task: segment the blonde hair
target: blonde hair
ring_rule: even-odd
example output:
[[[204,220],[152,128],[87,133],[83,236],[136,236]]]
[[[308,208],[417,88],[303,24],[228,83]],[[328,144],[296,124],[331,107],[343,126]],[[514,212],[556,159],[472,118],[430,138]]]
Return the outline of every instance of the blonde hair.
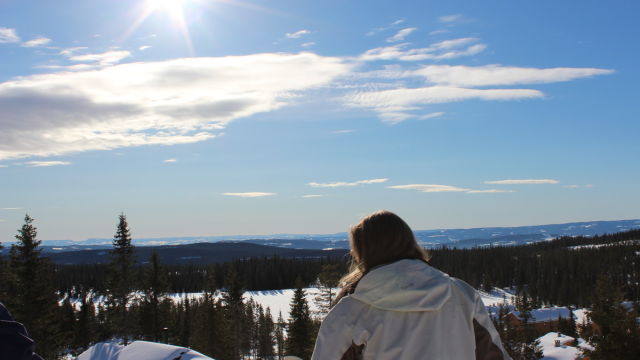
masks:
[[[340,280],[341,290],[336,298],[336,302],[342,297],[354,291],[357,284],[368,271],[374,267],[394,262],[403,259],[417,259],[425,261],[429,260],[429,253],[418,244],[410,227],[397,215],[387,210],[379,210],[365,217],[356,225],[351,227],[349,236],[352,260],[350,272]]]

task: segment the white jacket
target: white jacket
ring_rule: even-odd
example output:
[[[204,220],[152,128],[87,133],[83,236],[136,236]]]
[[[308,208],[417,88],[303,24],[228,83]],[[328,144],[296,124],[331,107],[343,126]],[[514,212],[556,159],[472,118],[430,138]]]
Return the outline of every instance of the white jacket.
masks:
[[[363,277],[352,294],[341,299],[328,314],[321,326],[312,358],[318,360],[339,360],[351,344],[364,345],[363,358],[380,360],[389,359],[412,359],[455,360],[482,359],[501,360],[510,358],[503,348],[499,337],[479,295],[473,288],[461,280],[453,278],[419,260],[405,259],[373,269]]]

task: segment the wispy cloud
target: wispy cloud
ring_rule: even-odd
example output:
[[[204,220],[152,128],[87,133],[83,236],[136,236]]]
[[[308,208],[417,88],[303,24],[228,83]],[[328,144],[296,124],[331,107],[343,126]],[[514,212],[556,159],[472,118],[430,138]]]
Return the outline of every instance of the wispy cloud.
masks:
[[[177,159],[173,158],[169,158],[171,159],[166,159],[162,161],[165,163],[173,163],[177,162]]]
[[[366,33],[367,36],[372,36],[376,34],[398,26],[402,24],[406,21],[403,19],[398,19],[389,24],[390,25],[375,28]]]
[[[287,33],[284,35],[288,38],[293,39],[297,39],[302,37],[311,33],[311,31],[309,30],[304,29],[291,33]]]
[[[410,190],[416,190],[422,192],[430,193],[435,192],[467,192],[471,189],[462,188],[454,186],[449,185],[429,184],[409,184],[407,185],[401,185],[387,186],[391,189]]]
[[[126,58],[131,56],[131,52],[126,50],[114,50],[101,53],[87,54],[79,55],[75,55],[68,58],[72,61],[81,62],[93,62],[98,63],[102,65],[109,65],[117,63]]]
[[[494,193],[511,193],[515,192],[514,190],[510,190],[492,189],[487,189],[485,190],[471,190],[467,191],[467,193],[472,194]]]
[[[352,133],[356,131],[352,129],[343,129],[341,130],[337,130],[331,131],[331,133],[336,134],[343,134]]]
[[[358,92],[345,96],[345,101],[348,106],[371,109],[379,113],[380,118],[386,122],[397,123],[417,116],[410,111],[420,110],[420,105],[455,102],[471,99],[490,100],[509,100],[539,98],[544,95],[541,91],[530,89],[474,89],[451,87],[431,86],[419,88],[404,88],[380,91]]]
[[[67,161],[30,161],[25,163],[25,165],[32,167],[45,167],[58,166],[62,166],[71,165],[71,162]]]
[[[324,195],[316,194],[308,194],[306,195],[301,196],[304,198],[317,198],[324,197]]]
[[[139,47],[138,48],[139,51],[143,51],[148,49],[152,47],[153,46],[148,45],[144,45]]]
[[[365,61],[390,60],[411,61],[436,60],[445,60],[468,56],[472,56],[480,53],[486,49],[487,45],[478,42],[478,38],[469,37],[464,38],[450,39],[434,43],[424,48],[407,48],[408,44],[405,43],[396,45],[376,48],[368,50],[359,57],[360,60]]]
[[[324,183],[311,182],[307,184],[312,187],[324,188],[347,187],[351,187],[359,185],[368,184],[384,183],[389,180],[385,178],[381,178],[379,179],[374,179],[362,180],[351,182],[344,182],[340,181],[336,182]]]
[[[314,42],[306,42],[302,44],[301,45],[301,46],[306,48],[311,47],[317,44]]]
[[[0,168],[6,168],[9,166],[5,165],[0,164]]]
[[[168,145],[198,142],[213,138],[231,121],[263,112],[273,111],[293,103],[297,95],[305,91],[329,84],[337,77],[351,72],[354,65],[341,58],[320,56],[312,53],[305,52],[297,54],[276,53],[239,56],[186,58],[154,62],[140,62],[107,66],[91,71],[61,72],[23,77],[0,84],[0,108],[2,112],[0,126],[0,160],[36,156],[52,156],[88,150],[106,150],[145,145]],[[106,61],[98,55],[75,60]]]
[[[459,22],[465,19],[463,14],[452,14],[450,15],[440,16],[438,19],[439,22],[444,23],[452,23]]]
[[[88,49],[88,47],[80,46],[78,47],[73,47],[64,49],[59,52],[59,54],[68,57],[73,56],[75,53],[83,51]]]
[[[565,185],[562,187],[567,188],[575,189],[578,188],[593,188],[594,186],[593,184],[579,185],[574,184],[570,185]]]
[[[495,65],[474,66],[427,65],[418,70],[414,71],[414,74],[423,77],[429,82],[436,84],[451,86],[466,86],[471,87],[505,85],[512,85],[545,83],[562,82],[599,75],[604,75],[611,74],[615,71],[609,69],[589,68],[568,68],[564,67],[543,69],[539,68],[512,67]]]
[[[39,37],[25,42],[20,45],[23,47],[37,47],[45,45],[51,42],[51,39],[44,37]]]
[[[432,184],[410,184],[406,185],[402,185],[388,186],[387,188],[393,189],[408,190],[413,190],[428,193],[457,193],[480,194],[503,193],[508,193],[515,192],[512,190],[486,189],[482,190],[463,188],[455,186],[450,185]]]
[[[265,192],[245,192],[233,193],[227,192],[229,193],[223,193],[223,195],[230,196],[248,198],[250,198],[271,196],[277,195],[275,193]]]
[[[16,30],[12,28],[10,28],[0,27],[0,43],[15,43],[20,42],[20,38],[17,34]]]
[[[487,184],[510,185],[533,184],[558,184],[559,182],[558,180],[550,179],[506,179],[504,180],[498,180],[486,181],[483,183]]]
[[[424,114],[426,115],[417,116],[417,119],[421,120],[425,120],[435,118],[440,117],[444,115],[444,112],[433,112],[435,113]]]
[[[388,42],[397,42],[404,41],[404,39],[412,33],[418,29],[414,27],[410,27],[412,28],[407,28],[399,30],[397,33],[390,37],[385,40]]]
[[[0,210],[5,210],[9,211],[14,210],[24,210],[24,208],[18,207],[6,207],[4,208],[0,208]]]

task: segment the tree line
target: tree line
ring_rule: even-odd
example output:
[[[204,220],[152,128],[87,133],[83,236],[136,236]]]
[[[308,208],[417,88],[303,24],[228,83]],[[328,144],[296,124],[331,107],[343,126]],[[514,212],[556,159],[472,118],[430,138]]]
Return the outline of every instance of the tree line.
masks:
[[[304,288],[315,281],[321,291],[317,306],[325,313],[329,310],[337,280],[347,269],[347,259],[290,259],[278,257],[240,260],[223,264],[164,266],[155,253],[145,264],[136,264],[126,217],[120,214],[108,265],[53,265],[40,252],[34,220],[27,215],[7,259],[0,258],[0,299],[27,328],[38,344],[38,352],[47,359],[54,359],[68,352],[77,354],[95,342],[115,338],[125,343],[138,339],[167,342],[192,348],[217,359],[240,359],[248,356],[265,359],[279,358],[288,353],[307,359],[311,354],[321,315],[311,313],[305,299]],[[525,246],[466,249],[445,248],[432,250],[431,265],[480,288],[490,289],[494,286],[516,288],[524,299],[518,300],[517,307],[524,313],[541,304],[592,306],[596,311],[591,320],[603,325],[595,329],[583,329],[584,336],[602,349],[610,345],[608,332],[631,334],[635,322],[628,322],[630,312],[618,309],[622,300],[638,301],[640,245],[632,241],[640,239],[640,230],[588,238],[565,238]],[[250,301],[243,301],[244,290],[296,288],[289,314],[271,314],[270,310]],[[539,353],[530,331],[521,329],[507,333],[508,325],[497,323],[508,349],[527,358],[536,358]],[[202,297],[183,296],[177,301],[170,299],[169,293],[204,292]],[[606,274],[606,285],[615,290],[603,290],[593,284],[602,284],[602,274]],[[620,319],[621,327],[605,323],[608,317]]]

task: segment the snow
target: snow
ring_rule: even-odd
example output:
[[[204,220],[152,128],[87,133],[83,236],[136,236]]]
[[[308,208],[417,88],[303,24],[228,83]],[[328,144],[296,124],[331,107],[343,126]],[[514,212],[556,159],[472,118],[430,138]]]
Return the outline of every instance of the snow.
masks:
[[[555,332],[549,332],[538,339],[543,349],[543,353],[544,355],[543,360],[574,360],[580,353],[580,349],[576,347],[564,344],[575,342],[575,338]],[[560,340],[561,345],[558,347],[555,346],[555,340]]]
[[[560,317],[567,319],[570,318],[570,310],[565,307],[547,307],[531,310],[532,322],[544,322],[556,320]],[[511,313],[518,317],[520,316],[519,311],[512,311]]]
[[[96,344],[78,356],[76,360],[138,360],[142,359],[165,360],[213,360],[213,359],[193,350],[187,348],[158,343],[142,341],[135,341],[127,346],[120,345],[115,342],[105,342]]]

